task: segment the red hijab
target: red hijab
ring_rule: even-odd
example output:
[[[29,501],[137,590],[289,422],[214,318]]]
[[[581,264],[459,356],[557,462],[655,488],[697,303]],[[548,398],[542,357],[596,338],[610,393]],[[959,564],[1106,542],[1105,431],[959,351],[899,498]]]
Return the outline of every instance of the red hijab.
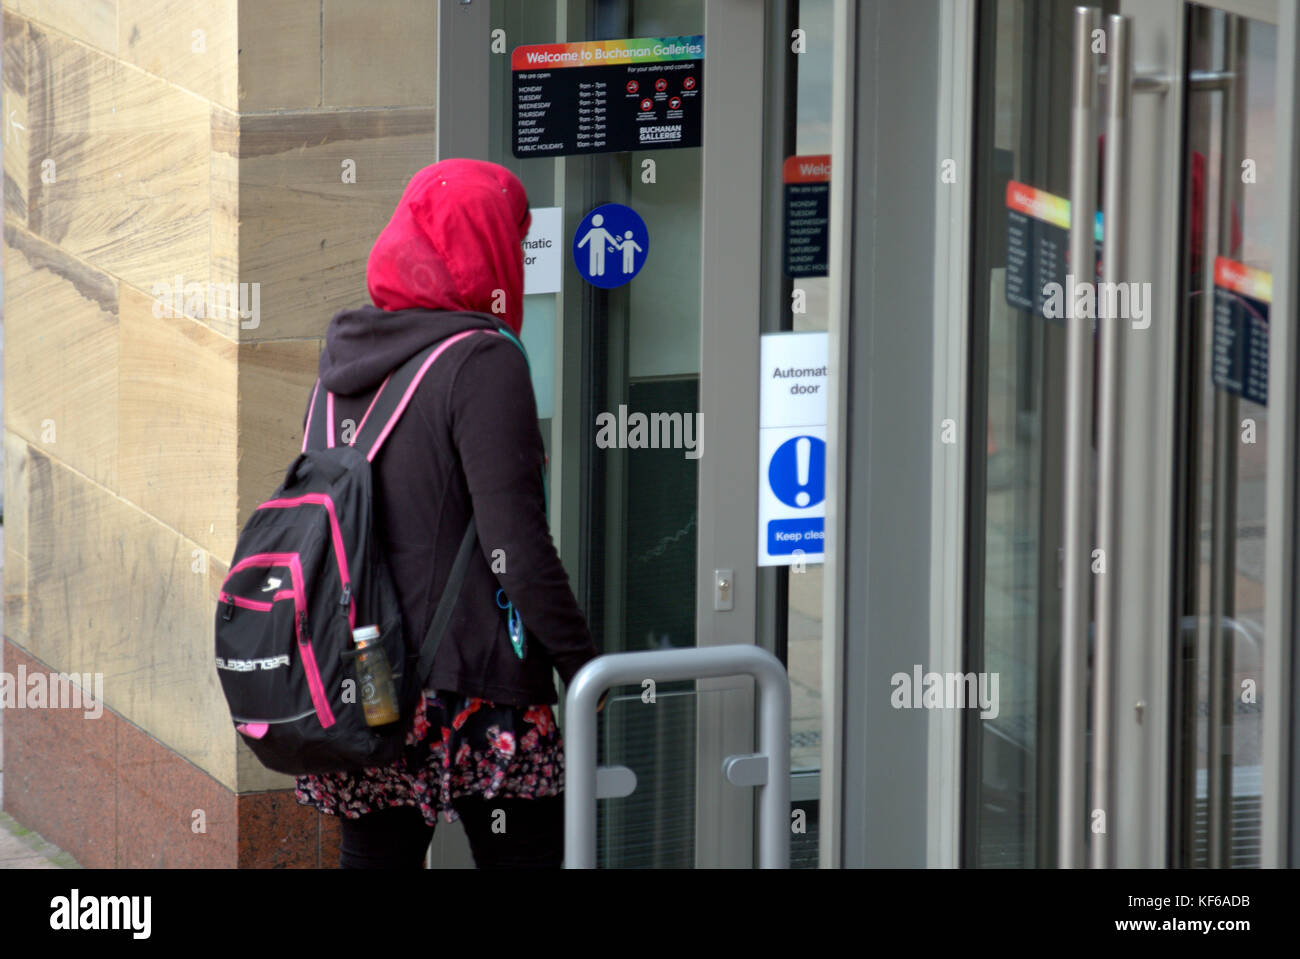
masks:
[[[373,246],[367,265],[367,284],[374,305],[392,311],[414,308],[484,312],[497,315],[518,334],[523,319],[523,242],[531,222],[526,191],[513,173],[497,164],[471,159],[448,159],[421,169],[409,182],[393,215]]]

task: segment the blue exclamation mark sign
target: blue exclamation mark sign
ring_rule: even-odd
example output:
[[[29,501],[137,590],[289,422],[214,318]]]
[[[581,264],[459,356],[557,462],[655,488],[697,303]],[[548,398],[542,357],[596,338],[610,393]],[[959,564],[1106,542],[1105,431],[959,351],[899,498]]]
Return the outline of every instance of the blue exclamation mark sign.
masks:
[[[806,488],[808,484],[811,446],[811,439],[807,437],[798,437],[796,443],[797,481],[800,488],[795,497],[796,505],[800,507],[805,507],[809,504],[811,497]]]
[[[825,443],[819,437],[799,436],[786,441],[778,448],[771,459],[768,473],[770,486],[775,496],[782,502],[789,506],[802,509],[817,505],[824,499],[825,485]]]
[[[767,525],[767,551],[770,556],[792,555],[796,549],[807,555],[820,555],[824,548],[824,519],[814,508],[825,499],[825,441],[809,436],[797,436],[786,441],[777,448],[769,464],[768,479],[773,495],[793,511],[782,518],[770,520]]]

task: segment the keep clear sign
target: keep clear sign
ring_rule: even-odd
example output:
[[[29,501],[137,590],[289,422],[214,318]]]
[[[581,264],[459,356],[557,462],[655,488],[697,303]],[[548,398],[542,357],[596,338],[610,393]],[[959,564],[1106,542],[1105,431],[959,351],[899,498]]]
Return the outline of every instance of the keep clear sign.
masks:
[[[761,337],[758,529],[758,566],[774,566],[823,561],[824,550],[828,345],[825,332],[765,334]]]

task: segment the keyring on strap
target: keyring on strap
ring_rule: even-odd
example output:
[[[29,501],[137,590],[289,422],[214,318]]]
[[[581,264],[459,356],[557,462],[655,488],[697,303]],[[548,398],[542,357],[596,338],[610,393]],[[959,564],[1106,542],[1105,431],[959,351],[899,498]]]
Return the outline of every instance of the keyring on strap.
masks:
[[[502,588],[497,591],[495,599],[497,607],[506,611],[508,631],[514,651],[518,658],[524,659],[526,652],[526,637],[522,617],[512,603],[505,598],[504,589]]]

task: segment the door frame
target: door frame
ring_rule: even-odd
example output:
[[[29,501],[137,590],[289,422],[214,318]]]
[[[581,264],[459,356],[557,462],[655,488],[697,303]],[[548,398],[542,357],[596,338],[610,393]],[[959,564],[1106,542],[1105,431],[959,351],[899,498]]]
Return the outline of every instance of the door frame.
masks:
[[[1295,554],[1300,535],[1296,465],[1300,452],[1297,359],[1300,347],[1295,324],[1300,296],[1300,119],[1295,115],[1300,106],[1300,16],[1295,4],[1282,3],[1278,9],[1276,98],[1278,117],[1275,147],[1282,176],[1278,184],[1273,309],[1282,322],[1270,324],[1269,406],[1285,414],[1277,429],[1270,425],[1266,522],[1269,529],[1286,532],[1266,540],[1266,641],[1263,665],[1267,696],[1281,707],[1264,711],[1262,738],[1263,775],[1261,865],[1279,868],[1300,866],[1300,738],[1293,733],[1300,716],[1294,698],[1300,687],[1300,658],[1296,654],[1300,625],[1297,621],[1296,590],[1300,588],[1300,565]]]
[[[957,865],[961,716],[958,710],[896,708],[892,677],[918,663],[930,670],[958,671],[961,665],[960,615],[965,439],[945,444],[946,418],[965,436],[969,414],[962,382],[968,237],[970,106],[968,80],[975,32],[968,4],[942,2],[901,4],[886,0],[836,0],[832,103],[828,423],[825,579],[823,602],[823,739],[820,814],[820,859],[822,867]],[[956,179],[944,178],[948,159],[956,162]]]
[[[762,301],[765,91],[766,87],[766,5],[742,0],[705,0],[706,74],[704,116],[703,157],[700,410],[702,455],[699,460],[696,646],[757,643],[758,637],[757,503],[758,499],[758,382]],[[756,698],[751,678],[698,681],[696,853],[698,866],[752,867],[754,860],[754,794],[724,782],[720,772],[725,756],[754,751]],[[733,571],[733,609],[714,609],[716,570]]]
[[[1124,397],[1123,429],[1119,432],[1118,521],[1123,534],[1108,567],[1125,571],[1118,590],[1117,642],[1114,654],[1114,809],[1106,811],[1115,867],[1161,867],[1166,859],[1169,773],[1170,645],[1172,641],[1172,548],[1175,518],[1173,502],[1175,423],[1175,332],[1179,314],[1180,244],[1169,240],[1181,236],[1183,173],[1181,151],[1184,95],[1184,18],[1182,0],[1159,0],[1145,4],[1120,3],[1120,14],[1132,16],[1134,74],[1157,71],[1171,78],[1166,92],[1133,97],[1130,123],[1129,214],[1123,227],[1128,254],[1127,275],[1151,281],[1153,292],[1149,329],[1125,332],[1120,379]],[[1151,642],[1124,642],[1125,637],[1154,637]]]

